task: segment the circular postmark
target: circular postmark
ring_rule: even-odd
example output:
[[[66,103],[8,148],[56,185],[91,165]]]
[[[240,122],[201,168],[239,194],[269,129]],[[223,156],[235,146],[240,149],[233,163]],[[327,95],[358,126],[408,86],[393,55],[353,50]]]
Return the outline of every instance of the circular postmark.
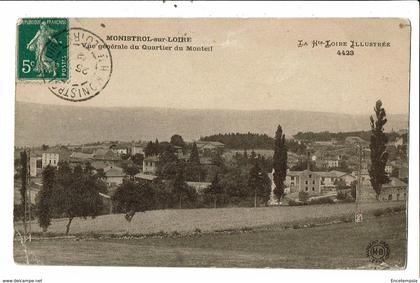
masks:
[[[51,65],[54,64],[54,59],[66,57],[62,53],[68,53],[68,62],[56,62],[56,66],[64,66],[68,63],[68,79],[59,79],[55,78],[46,82],[50,91],[59,98],[69,101],[76,102],[84,101],[92,98],[99,94],[107,85],[111,77],[113,65],[111,53],[105,42],[99,36],[92,32],[82,28],[72,28],[58,32],[50,38],[45,47],[46,47],[44,52],[48,55],[42,57],[47,59],[51,62],[45,62]],[[60,45],[55,38],[61,37],[63,33],[68,33],[68,45]]]
[[[370,242],[366,248],[366,254],[370,261],[374,263],[381,263],[388,259],[390,253],[390,249],[388,244],[384,241],[376,240]]]

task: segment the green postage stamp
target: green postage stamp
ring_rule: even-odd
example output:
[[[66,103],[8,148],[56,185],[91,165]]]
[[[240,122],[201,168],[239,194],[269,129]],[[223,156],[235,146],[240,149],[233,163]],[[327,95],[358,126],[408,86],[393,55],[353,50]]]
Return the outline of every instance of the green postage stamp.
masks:
[[[68,35],[69,27],[69,23],[68,19],[62,18],[28,18],[24,19],[20,19],[17,27],[18,37],[17,60],[17,78],[23,80],[41,80],[48,79],[67,80],[69,76]]]

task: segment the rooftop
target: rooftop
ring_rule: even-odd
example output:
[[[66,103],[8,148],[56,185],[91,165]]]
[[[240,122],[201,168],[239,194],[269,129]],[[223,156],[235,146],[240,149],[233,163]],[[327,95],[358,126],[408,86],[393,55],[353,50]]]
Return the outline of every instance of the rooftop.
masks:
[[[407,185],[406,183],[402,181],[397,178],[393,177],[391,177],[389,183],[385,184],[382,186],[383,188],[400,187],[407,187]]]
[[[209,145],[218,146],[224,146],[224,144],[220,142],[214,141],[196,141],[197,146]]]
[[[145,180],[152,181],[158,177],[156,176],[151,174],[139,173],[137,174],[133,177]]]
[[[122,168],[118,167],[112,167],[105,171],[105,176],[108,177],[123,177],[127,174],[124,173]]]
[[[159,161],[159,157],[155,155],[153,156],[149,156],[144,158],[144,161],[152,161],[156,162]]]

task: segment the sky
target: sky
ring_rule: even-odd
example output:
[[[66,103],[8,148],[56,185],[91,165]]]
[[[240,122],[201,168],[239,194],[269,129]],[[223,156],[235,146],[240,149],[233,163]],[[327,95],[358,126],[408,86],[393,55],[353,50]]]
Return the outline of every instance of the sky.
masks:
[[[198,51],[180,51],[110,50],[113,60],[113,70],[109,83],[98,96],[83,102],[69,102],[54,96],[44,82],[16,82],[16,101],[56,105],[68,105],[106,107],[162,107],[166,108],[255,110],[272,109],[313,111],[358,114],[371,113],[377,99],[381,99],[388,114],[408,114],[410,25],[403,19],[354,19],[79,19],[70,21],[70,27],[82,27],[93,32],[110,44],[126,43],[129,47],[133,42],[126,42],[106,40],[109,35],[135,35],[157,37],[185,36],[191,38],[191,43],[179,43],[178,46],[212,46],[212,52]],[[312,40],[348,42],[352,40],[359,42],[389,42],[391,47],[339,48],[312,47]],[[354,55],[341,56],[336,54],[338,50],[352,50]],[[299,39],[308,42],[308,47],[297,48]],[[177,44],[165,43],[173,48]],[[149,45],[161,45],[158,43],[145,43]],[[141,48],[142,42],[136,42]],[[72,59],[76,54],[69,54]]]

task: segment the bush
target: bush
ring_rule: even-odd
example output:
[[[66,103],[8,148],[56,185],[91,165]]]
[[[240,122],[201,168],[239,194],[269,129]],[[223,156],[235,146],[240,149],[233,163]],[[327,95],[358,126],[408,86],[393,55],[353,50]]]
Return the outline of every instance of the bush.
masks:
[[[177,231],[176,230],[172,232],[171,235],[173,237],[179,237],[181,234]]]
[[[385,210],[383,209],[376,209],[375,211],[374,209],[373,215],[376,217],[378,217],[384,214],[385,212]]]
[[[406,209],[406,207],[404,206],[400,206],[392,208],[393,212],[399,212],[407,210]]]
[[[350,196],[349,197],[348,195],[346,199],[339,201],[342,203],[348,203],[355,202],[355,199]]]
[[[342,222],[347,223],[353,222],[353,217],[351,216],[342,216],[341,219]]]
[[[303,202],[307,202],[309,198],[309,194],[306,192],[302,192],[304,191],[300,192],[299,193],[298,198],[299,196],[299,201]]]
[[[331,198],[327,197],[325,198],[314,199],[309,202],[309,204],[333,204],[334,202]]]
[[[340,200],[346,200],[348,197],[347,193],[343,191],[338,191],[337,195],[337,199]]]
[[[384,214],[392,214],[393,213],[393,209],[389,207],[385,209]]]
[[[305,203],[298,201],[293,200],[289,200],[289,206],[300,206],[305,205]]]

